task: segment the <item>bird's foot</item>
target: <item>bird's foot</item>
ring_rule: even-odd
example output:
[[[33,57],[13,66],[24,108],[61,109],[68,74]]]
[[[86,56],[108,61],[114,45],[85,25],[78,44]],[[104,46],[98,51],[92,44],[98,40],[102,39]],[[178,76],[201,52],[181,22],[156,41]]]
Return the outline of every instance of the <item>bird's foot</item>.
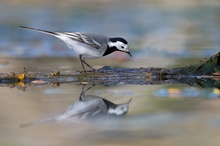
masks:
[[[93,68],[92,67],[90,71],[93,72],[98,72],[98,70]]]
[[[99,71],[93,68],[89,69],[91,70],[84,70],[79,72],[82,73],[90,73],[97,72]]]

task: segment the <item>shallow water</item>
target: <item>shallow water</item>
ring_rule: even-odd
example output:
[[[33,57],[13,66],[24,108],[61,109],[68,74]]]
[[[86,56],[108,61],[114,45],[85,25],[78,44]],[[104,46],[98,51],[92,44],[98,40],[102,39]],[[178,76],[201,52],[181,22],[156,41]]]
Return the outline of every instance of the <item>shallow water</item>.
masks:
[[[148,85],[136,85],[96,86],[89,90],[85,95],[95,95],[115,103],[123,103],[132,98],[128,113],[123,116],[103,116],[96,119],[95,118],[80,120],[66,120],[59,122],[51,122],[22,128],[21,125],[38,121],[60,115],[74,102],[78,100],[81,92],[82,85],[77,85],[73,83],[69,83],[58,86],[50,84],[24,87],[21,83],[10,87],[2,84],[0,90],[0,145],[70,145],[156,145],[174,145],[183,146],[187,145],[216,146],[220,143],[219,135],[220,123],[219,113],[220,109],[220,90],[216,88],[204,88],[180,84]],[[25,6],[11,6],[5,7],[1,6],[1,11],[5,11],[9,15],[0,15],[2,26],[0,26],[0,32],[4,34],[1,44],[0,73],[21,71],[23,67],[32,72],[50,72],[56,70],[66,73],[81,70],[80,63],[76,55],[60,41],[39,33],[18,29],[19,24],[54,30],[65,30],[92,31],[115,36],[119,34],[127,37],[131,45],[131,51],[134,57],[130,58],[126,54],[116,53],[108,57],[88,61],[92,66],[99,68],[105,65],[123,67],[162,67],[167,68],[180,67],[197,62],[205,57],[209,57],[219,51],[219,11],[218,7],[205,6],[189,7],[179,9],[162,7],[136,6],[121,12],[122,5],[112,8],[104,5],[104,9],[87,10],[69,9],[65,11],[61,8],[55,10],[50,7],[37,7],[29,8]],[[104,23],[96,23],[99,18],[103,19]],[[61,15],[62,22],[56,18]]]
[[[59,145],[64,143],[68,145],[73,143],[79,145],[132,145],[136,144],[141,145],[145,144],[166,145],[176,145],[184,141],[188,141],[182,145],[188,144],[198,143],[218,145],[219,139],[218,133],[220,126],[219,109],[220,111],[219,89],[215,88],[205,89],[198,87],[191,87],[187,85],[176,84],[158,85],[120,85],[108,87],[102,86],[96,86],[89,90],[85,95],[95,95],[106,99],[115,103],[123,103],[132,98],[127,115],[118,117],[105,117],[96,119],[74,120],[65,120],[58,122],[49,122],[39,125],[35,125],[28,127],[21,128],[20,125],[35,122],[62,114],[73,102],[78,100],[81,91],[82,85],[75,85],[74,83],[62,84],[58,87],[53,85],[48,85],[28,86],[25,88],[17,84],[14,88],[4,87],[0,87],[1,95],[1,141],[8,145],[30,145],[34,143],[37,145]],[[76,59],[49,58],[45,59],[16,59],[10,58],[7,66],[3,68],[4,72],[19,70],[24,66],[31,71],[36,71],[49,72],[56,67],[61,71],[71,71],[76,68],[73,63]],[[57,67],[57,63],[65,64],[65,68]],[[212,141],[206,140],[211,137]],[[99,63],[94,60],[94,64]],[[37,68],[33,68],[33,63]],[[110,59],[102,59],[107,61]],[[44,63],[42,66],[42,60]]]

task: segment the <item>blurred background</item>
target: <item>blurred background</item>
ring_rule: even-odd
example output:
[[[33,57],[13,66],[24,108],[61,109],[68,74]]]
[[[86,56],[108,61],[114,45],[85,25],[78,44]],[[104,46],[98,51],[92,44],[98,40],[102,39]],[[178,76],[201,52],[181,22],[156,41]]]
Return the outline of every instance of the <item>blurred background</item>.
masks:
[[[32,31],[19,28],[19,26],[29,26],[54,31],[68,31],[93,32],[111,37],[118,36],[124,37],[129,43],[133,58],[119,52],[110,55],[104,58],[88,60],[89,64],[97,68],[107,65],[123,67],[162,67],[167,68],[180,67],[193,64],[220,51],[220,0],[214,0],[125,0],[102,0],[65,0],[61,1],[47,0],[9,0],[0,2],[0,72],[18,72],[25,66],[28,71],[49,72],[56,70],[63,72],[70,72],[82,69],[78,57],[62,41],[47,35]],[[88,94],[100,96],[116,103],[122,103],[133,97],[128,114],[121,118],[109,118],[98,121],[85,121],[78,123],[71,123],[48,124],[26,128],[20,128],[20,124],[38,121],[61,113],[79,97],[81,87],[73,84],[65,84],[57,88],[47,85],[27,87],[25,92],[14,88],[10,89],[1,84],[0,93],[0,145],[10,146],[43,145],[136,145],[146,145],[183,146],[187,145],[216,146],[220,145],[220,119],[219,115],[220,107],[220,91],[216,88],[205,88],[178,84],[156,85],[119,85],[112,87],[106,87],[98,86],[91,89]]]
[[[55,31],[70,31],[95,32],[100,34],[104,34],[108,36],[121,36],[127,39],[136,58],[145,58],[152,55],[185,58],[191,58],[209,56],[214,54],[219,51],[218,47],[220,42],[219,32],[220,18],[219,6],[220,4],[218,0],[188,0],[184,1],[178,0],[168,0],[126,1],[113,1],[109,0],[103,1],[99,0],[91,1],[81,0],[83,1],[73,1],[69,0],[60,2],[35,0],[30,1],[22,0],[10,0],[6,2],[1,2],[0,26],[1,40],[1,56],[14,57],[42,57],[46,56],[53,57],[74,57],[74,52],[70,50],[60,41],[50,36],[22,29],[18,26],[23,25]]]

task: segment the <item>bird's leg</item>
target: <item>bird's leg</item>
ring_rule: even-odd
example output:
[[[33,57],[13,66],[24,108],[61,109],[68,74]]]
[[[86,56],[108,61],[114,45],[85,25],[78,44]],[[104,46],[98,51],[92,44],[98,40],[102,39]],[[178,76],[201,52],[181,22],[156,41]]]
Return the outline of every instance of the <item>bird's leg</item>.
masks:
[[[84,89],[84,93],[91,89],[91,88],[95,86],[96,85],[92,85],[89,87],[85,90]]]
[[[86,74],[86,71],[84,65],[85,64],[92,70],[95,71],[95,69],[90,66],[87,62],[85,62],[85,60],[82,55],[79,55],[80,60],[84,71]]]
[[[95,71],[95,69],[90,66],[87,62],[86,63],[84,59],[83,61],[91,70]]]
[[[79,100],[82,101],[83,100],[83,96],[85,96],[85,92],[84,91],[85,86],[84,84],[81,90],[80,97],[79,95]]]
[[[84,89],[86,85],[83,85],[80,95],[79,100],[82,101],[84,96],[85,96],[85,93],[93,87],[96,85],[93,85],[89,87],[85,90]]]
[[[86,71],[84,67],[84,63],[83,65],[84,61],[81,54],[80,53],[79,58],[81,63],[84,73],[86,73]]]

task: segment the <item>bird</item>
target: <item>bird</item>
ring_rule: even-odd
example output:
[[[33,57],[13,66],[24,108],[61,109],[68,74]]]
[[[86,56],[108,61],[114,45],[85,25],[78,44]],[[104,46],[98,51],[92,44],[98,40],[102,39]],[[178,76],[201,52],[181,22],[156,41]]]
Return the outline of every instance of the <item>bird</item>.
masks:
[[[88,91],[89,87],[88,89],[84,91],[84,86],[83,86],[79,99],[77,100],[71,105],[66,109],[66,111],[61,114],[60,115],[45,119],[37,122],[25,124],[21,125],[22,128],[52,122],[72,121],[75,122],[88,119],[94,118],[106,115],[121,116],[126,115],[129,109],[129,105],[132,99],[132,98],[128,101],[124,103],[120,104],[116,104],[108,100],[98,96],[94,95],[85,95],[85,92]]]
[[[19,26],[22,28],[32,30],[51,35],[58,38],[66,43],[66,44],[69,48],[74,50],[76,54],[78,54],[84,72],[86,73],[85,69],[84,64],[88,66],[91,70],[96,70],[90,66],[85,60],[86,59],[91,59],[103,57],[112,53],[116,51],[120,51],[126,53],[132,57],[131,52],[130,54],[128,43],[124,38],[120,37],[112,37],[112,38],[102,35],[94,33],[84,32],[60,32],[44,30],[25,26]]]

